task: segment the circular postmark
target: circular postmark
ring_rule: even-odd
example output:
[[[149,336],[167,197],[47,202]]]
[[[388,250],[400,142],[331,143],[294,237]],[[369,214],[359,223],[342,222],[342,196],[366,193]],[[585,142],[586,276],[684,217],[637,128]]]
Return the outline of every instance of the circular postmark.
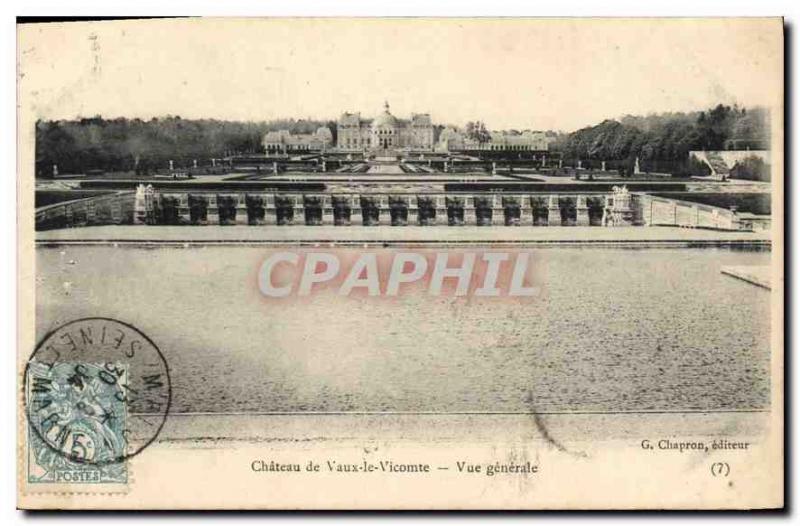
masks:
[[[105,465],[119,463],[139,453],[154,441],[164,425],[171,404],[171,387],[168,365],[155,343],[134,326],[114,319],[97,317],[79,319],[66,323],[44,336],[26,364],[23,381],[25,410],[29,424],[32,447],[40,452],[42,457],[60,458],[75,464]]]

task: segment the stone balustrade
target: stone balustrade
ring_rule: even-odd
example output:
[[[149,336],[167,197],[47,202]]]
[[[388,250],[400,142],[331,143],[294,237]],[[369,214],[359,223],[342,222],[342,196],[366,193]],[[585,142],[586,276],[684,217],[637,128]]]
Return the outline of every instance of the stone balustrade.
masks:
[[[463,192],[431,193],[353,193],[349,194],[284,192],[222,192],[179,190],[161,190],[148,195],[147,204],[138,203],[134,214],[134,192],[122,192],[50,205],[36,209],[37,230],[91,225],[135,223],[169,225],[242,225],[431,226],[435,225],[466,226],[613,226],[609,220],[613,211],[614,197],[604,193],[488,193],[474,194]],[[639,194],[630,194],[631,219],[623,224],[666,225],[687,226],[733,230],[740,229],[735,212],[710,206]]]
[[[129,224],[133,222],[134,192],[130,191],[123,191],[47,205],[37,208],[35,214],[35,226],[37,230],[43,230],[97,225],[120,224]]]
[[[148,216],[154,217],[157,224],[282,225],[301,225],[416,226],[451,225],[493,226],[600,225],[604,200],[604,195],[479,194],[475,195],[454,193],[438,194],[394,194],[258,193],[215,193],[182,191],[158,193],[153,200],[154,212]]]

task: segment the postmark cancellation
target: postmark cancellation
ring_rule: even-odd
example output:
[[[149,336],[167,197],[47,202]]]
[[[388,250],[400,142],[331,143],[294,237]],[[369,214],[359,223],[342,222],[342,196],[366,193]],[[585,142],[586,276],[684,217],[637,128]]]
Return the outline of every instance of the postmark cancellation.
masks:
[[[24,437],[25,469],[22,478],[30,491],[47,492],[66,488],[70,491],[124,491],[130,481],[130,459],[155,441],[166,419],[171,399],[170,381],[166,362],[155,344],[131,324],[107,318],[86,318],[68,322],[46,335],[36,348],[25,368],[23,380],[24,411],[27,424]]]

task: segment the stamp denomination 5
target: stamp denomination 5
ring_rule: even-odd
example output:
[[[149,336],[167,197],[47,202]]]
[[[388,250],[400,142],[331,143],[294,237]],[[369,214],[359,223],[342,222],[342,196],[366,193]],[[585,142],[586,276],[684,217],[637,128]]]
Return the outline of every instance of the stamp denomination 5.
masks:
[[[167,417],[171,400],[170,376],[166,361],[155,343],[133,326],[116,320],[103,318],[87,318],[70,322],[47,334],[38,345],[26,367],[24,379],[24,398],[29,427],[28,481],[33,482],[76,483],[123,483],[127,481],[125,461],[143,450],[156,439]]]

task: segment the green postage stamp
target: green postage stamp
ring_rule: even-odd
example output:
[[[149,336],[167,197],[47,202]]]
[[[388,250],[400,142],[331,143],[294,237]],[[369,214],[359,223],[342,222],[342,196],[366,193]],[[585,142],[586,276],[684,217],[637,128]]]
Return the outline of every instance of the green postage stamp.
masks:
[[[88,484],[127,483],[127,473],[125,456],[127,448],[125,426],[127,415],[125,391],[127,383],[127,368],[119,364],[75,363],[53,363],[31,362],[26,374],[29,428],[27,478],[29,483]]]

